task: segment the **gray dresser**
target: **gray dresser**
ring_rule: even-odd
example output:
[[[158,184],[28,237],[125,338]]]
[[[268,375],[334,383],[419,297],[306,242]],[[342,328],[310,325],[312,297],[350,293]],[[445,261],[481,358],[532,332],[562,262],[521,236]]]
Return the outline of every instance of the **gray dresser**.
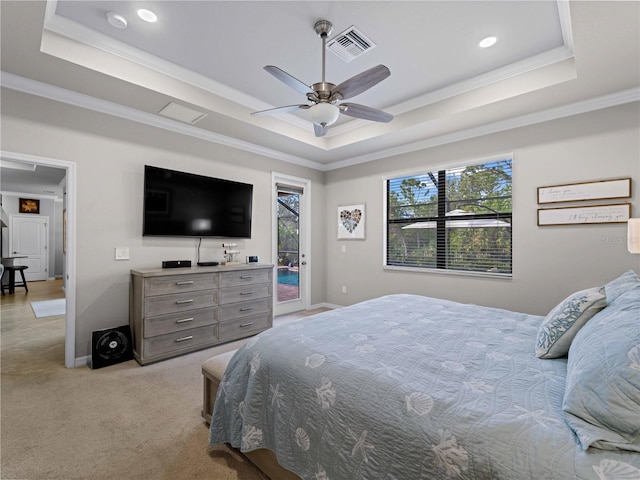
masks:
[[[131,270],[130,319],[136,360],[143,365],[233,340],[253,335],[271,327],[273,319],[273,285],[272,281],[273,265],[248,264],[246,265],[140,270]]]

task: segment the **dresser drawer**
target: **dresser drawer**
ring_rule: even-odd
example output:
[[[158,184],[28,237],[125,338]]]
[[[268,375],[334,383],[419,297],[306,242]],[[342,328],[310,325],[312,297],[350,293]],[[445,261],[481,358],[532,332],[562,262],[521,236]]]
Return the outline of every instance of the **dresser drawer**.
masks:
[[[187,292],[181,294],[167,295],[152,297],[146,297],[144,301],[145,307],[145,318],[161,314],[171,313],[215,306],[217,303],[217,290],[211,290],[207,291]]]
[[[263,314],[257,315],[218,324],[220,340],[225,340],[239,338],[268,329],[272,326],[272,318],[270,313]]]
[[[144,333],[145,337],[150,337],[194,328],[213,324],[217,322],[217,307],[205,308],[207,309],[185,311],[172,314],[144,318]]]
[[[244,270],[228,272],[221,272],[219,279],[219,287],[225,287],[270,282],[270,277],[271,269],[263,269],[259,270]]]
[[[269,297],[272,295],[270,282],[263,284],[253,284],[222,288],[219,291],[219,305],[233,303],[255,299]]]
[[[144,340],[144,351],[145,357],[150,357],[184,350],[188,350],[200,345],[212,344],[216,342],[218,337],[217,332],[217,324],[186,330],[179,332],[148,338]]]
[[[145,296],[151,296],[162,295],[190,291],[209,290],[217,287],[217,273],[203,273],[199,274],[171,275],[158,277],[153,277],[145,279]]]
[[[239,318],[266,313],[271,313],[271,298],[265,298],[254,300],[218,306],[219,319],[223,322],[230,321]]]

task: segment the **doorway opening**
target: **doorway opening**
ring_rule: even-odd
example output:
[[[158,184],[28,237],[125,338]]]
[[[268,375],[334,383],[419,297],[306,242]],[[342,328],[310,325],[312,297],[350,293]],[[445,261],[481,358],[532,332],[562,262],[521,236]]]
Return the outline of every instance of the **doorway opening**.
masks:
[[[0,151],[0,160],[21,164],[57,168],[65,170],[65,192],[63,196],[64,219],[62,236],[63,240],[63,277],[62,282],[64,286],[65,308],[64,363],[67,368],[71,368],[85,364],[81,361],[77,366],[75,356],[76,294],[76,173],[76,164],[72,162],[51,158],[29,155],[16,152]]]

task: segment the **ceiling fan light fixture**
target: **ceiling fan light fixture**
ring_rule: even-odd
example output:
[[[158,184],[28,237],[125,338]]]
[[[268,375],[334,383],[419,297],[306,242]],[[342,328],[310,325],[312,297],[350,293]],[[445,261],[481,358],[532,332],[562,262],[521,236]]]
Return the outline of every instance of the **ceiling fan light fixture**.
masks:
[[[313,123],[318,125],[325,126],[329,126],[336,122],[338,118],[340,112],[339,108],[335,105],[328,103],[318,103],[318,104],[311,106],[309,110],[311,119]]]

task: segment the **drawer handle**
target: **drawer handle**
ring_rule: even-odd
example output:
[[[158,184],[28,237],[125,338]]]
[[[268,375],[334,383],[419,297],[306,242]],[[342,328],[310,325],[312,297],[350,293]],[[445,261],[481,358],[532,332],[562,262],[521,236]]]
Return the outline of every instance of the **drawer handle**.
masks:
[[[176,321],[177,324],[193,321],[195,319],[192,317],[187,318],[181,319]]]
[[[247,327],[253,325],[254,322],[248,322],[240,324],[240,327]]]
[[[181,342],[185,341],[190,340],[194,337],[191,335],[192,336],[188,336],[180,338],[175,340],[175,342]]]
[[[249,307],[244,307],[240,308],[240,310],[241,312],[253,310],[256,307],[252,307],[253,306]]]
[[[244,279],[252,279],[255,277],[248,275],[241,275],[241,277],[239,278]]]
[[[242,296],[251,295],[255,292],[251,291],[249,292],[240,292],[241,297]]]
[[[195,300],[191,299],[185,299],[183,300],[176,300],[175,304],[184,304],[191,303]]]
[[[194,281],[192,280],[188,281],[178,281],[177,280],[176,285],[190,285],[194,283]]]

